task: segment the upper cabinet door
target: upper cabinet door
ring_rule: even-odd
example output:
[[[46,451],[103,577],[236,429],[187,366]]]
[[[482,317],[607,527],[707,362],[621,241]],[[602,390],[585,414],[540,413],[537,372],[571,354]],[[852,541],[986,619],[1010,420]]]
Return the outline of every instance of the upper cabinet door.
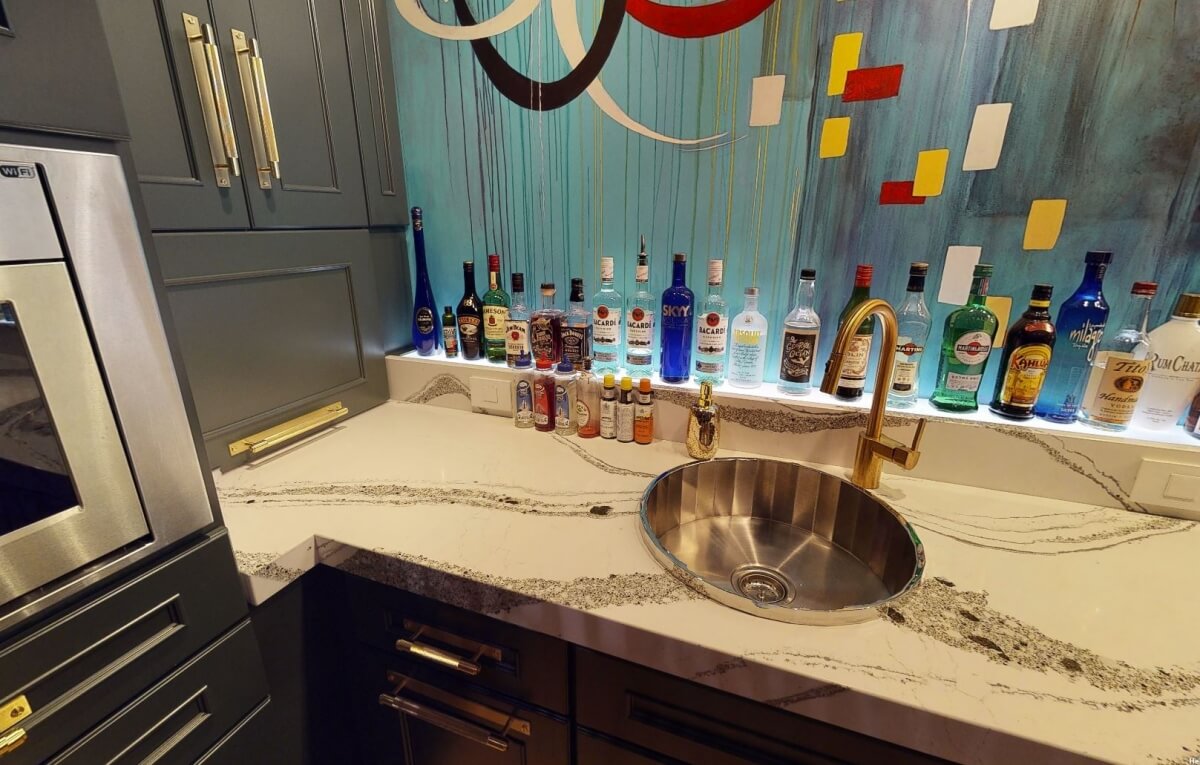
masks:
[[[366,227],[367,219],[342,6],[335,0],[214,0],[213,4],[227,76],[237,79],[235,117],[244,138],[244,182],[254,228]]]
[[[244,147],[233,129],[235,88],[221,55],[231,43],[218,37],[206,0],[101,0],[101,15],[131,133],[134,162],[152,228],[158,230],[245,229],[251,225],[240,175]]]

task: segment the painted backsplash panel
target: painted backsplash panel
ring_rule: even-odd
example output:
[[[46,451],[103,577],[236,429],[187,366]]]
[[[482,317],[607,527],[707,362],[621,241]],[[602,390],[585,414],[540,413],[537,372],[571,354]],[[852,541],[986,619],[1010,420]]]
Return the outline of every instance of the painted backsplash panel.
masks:
[[[647,235],[655,293],[667,286],[671,251],[688,252],[690,285],[702,293],[706,258],[725,258],[725,295],[736,314],[743,286],[758,285],[773,333],[766,377],[776,379],[779,332],[802,267],[817,267],[820,314],[831,331],[859,261],[876,266],[874,294],[899,301],[910,260],[930,261],[935,344],[950,305],[936,303],[948,246],[979,246],[984,261],[997,265],[991,293],[1012,298],[1019,312],[1035,280],[1056,285],[1056,307],[1078,284],[1085,249],[1110,249],[1117,253],[1106,284],[1117,320],[1135,278],[1160,282],[1157,320],[1181,290],[1200,288],[1200,100],[1194,96],[1200,72],[1200,3],[1120,0],[1039,3],[1035,0],[744,0],[740,2],[621,0],[398,0],[421,31],[392,7],[391,22],[409,197],[424,208],[433,282],[439,303],[454,305],[461,294],[461,261],[499,251],[506,273],[523,270],[530,285],[554,280],[564,304],[570,276],[583,275],[594,292],[601,254],[615,256],[618,290],[631,294],[637,236]],[[456,6],[484,25],[529,15],[513,28],[475,43],[437,37],[457,34]],[[732,26],[739,11],[762,11],[730,32],[697,39],[672,36],[707,24]],[[923,391],[931,390],[937,361],[928,354],[922,372]],[[828,350],[833,331],[824,332],[819,364]],[[572,76],[568,54],[584,55]],[[537,90],[521,76],[556,85]],[[700,14],[672,26],[681,13]]]

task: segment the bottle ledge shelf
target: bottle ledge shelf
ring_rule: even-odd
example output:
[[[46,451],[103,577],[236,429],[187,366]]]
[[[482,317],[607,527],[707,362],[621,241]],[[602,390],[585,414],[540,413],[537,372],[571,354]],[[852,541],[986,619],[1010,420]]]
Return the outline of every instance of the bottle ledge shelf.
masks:
[[[974,412],[959,413],[942,411],[932,406],[928,399],[922,398],[914,406],[906,408],[887,407],[888,416],[923,418],[942,422],[1027,428],[1033,431],[1077,438],[1088,438],[1145,446],[1200,449],[1200,440],[1188,434],[1179,426],[1160,431],[1131,428],[1121,432],[1101,431],[1079,423],[1059,424],[1036,418],[1025,420],[1012,420],[994,414],[984,405]],[[808,395],[796,396],[781,393],[774,382],[767,382],[757,388],[749,389],[732,386],[727,383],[712,387],[719,404],[740,401],[773,403],[827,411],[868,411],[872,399],[869,392],[857,401],[846,401],[821,392],[815,387]],[[422,357],[414,351],[388,354],[388,359],[409,363],[432,364],[495,374],[515,374],[517,370],[481,359],[446,358],[439,354]],[[666,383],[655,374],[652,379],[655,390],[662,388],[686,392],[698,396],[699,384],[690,380],[685,383]]]

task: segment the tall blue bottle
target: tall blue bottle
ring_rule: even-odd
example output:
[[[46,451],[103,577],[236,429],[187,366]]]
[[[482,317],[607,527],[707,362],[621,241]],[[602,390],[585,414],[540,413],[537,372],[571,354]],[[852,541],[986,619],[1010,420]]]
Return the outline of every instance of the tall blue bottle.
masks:
[[[412,324],[412,339],[419,355],[424,356],[431,355],[439,346],[439,335],[441,330],[427,267],[423,229],[423,219],[421,207],[412,207],[411,212],[416,268],[416,284]]]
[[[672,283],[662,294],[661,306],[660,375],[664,382],[677,383],[685,382],[690,378],[693,325],[694,294],[686,285],[686,253],[674,253]]]
[[[1055,325],[1058,337],[1044,386],[1035,409],[1036,416],[1055,422],[1072,423],[1077,419],[1085,384],[1091,368],[1090,362],[1096,346],[1103,336],[1109,311],[1102,289],[1102,281],[1112,257],[1112,252],[1090,251],[1086,254],[1084,276],[1079,288],[1061,305]]]

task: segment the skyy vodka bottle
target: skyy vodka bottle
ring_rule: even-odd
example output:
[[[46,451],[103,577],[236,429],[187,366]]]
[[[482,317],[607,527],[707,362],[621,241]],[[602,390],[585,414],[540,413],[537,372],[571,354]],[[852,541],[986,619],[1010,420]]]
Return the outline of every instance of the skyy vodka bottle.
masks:
[[[423,228],[423,214],[420,207],[412,207],[411,212],[416,270],[416,287],[412,325],[413,342],[419,355],[428,356],[438,348],[440,328],[438,324],[436,307],[428,273]]]
[[[645,248],[645,241],[643,235],[635,273],[636,290],[630,301],[629,309],[626,315],[626,368],[631,376],[643,377],[651,374],[653,365],[656,298],[648,291],[649,279],[648,257]]]
[[[1109,311],[1102,289],[1103,276],[1112,258],[1112,252],[1089,251],[1086,255],[1084,276],[1079,288],[1061,305],[1055,325],[1059,337],[1040,397],[1034,411],[1037,416],[1054,422],[1071,423],[1077,418],[1085,383],[1089,375],[1096,346],[1103,336]]]
[[[728,307],[721,294],[723,277],[723,260],[711,259],[708,266],[708,293],[701,307],[697,323],[697,338],[695,368],[695,379],[699,382],[707,382],[717,385],[724,381],[728,332]]]
[[[674,253],[672,283],[663,293],[661,312],[661,378],[669,383],[684,383],[690,378],[693,325],[694,294],[686,285],[686,253]]]
[[[620,367],[621,329],[623,310],[622,296],[614,289],[614,262],[612,257],[601,257],[601,287],[593,299],[592,335],[593,347],[593,370],[602,375],[606,372],[614,372]]]

